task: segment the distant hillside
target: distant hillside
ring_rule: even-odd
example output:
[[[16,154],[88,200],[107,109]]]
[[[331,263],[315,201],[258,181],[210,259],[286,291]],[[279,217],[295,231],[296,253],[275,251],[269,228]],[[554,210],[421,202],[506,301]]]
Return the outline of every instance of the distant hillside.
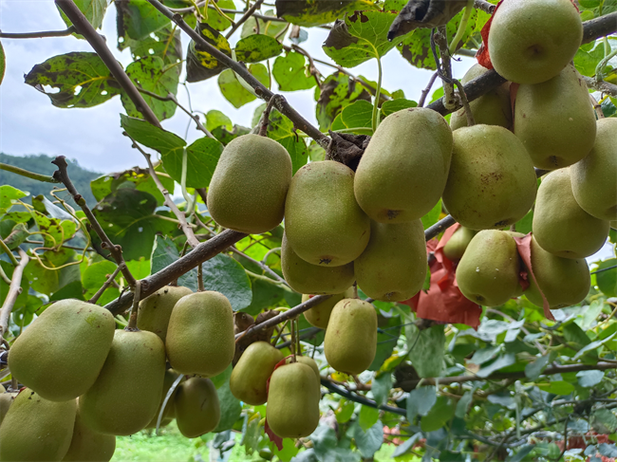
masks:
[[[11,156],[0,152],[0,163],[11,165],[37,173],[50,175],[57,169],[55,165],[50,163],[55,158],[45,155]],[[0,170],[0,185],[10,185],[20,190],[30,192],[31,196],[36,196],[42,194],[50,199],[54,199],[49,193],[55,185],[60,188],[64,186],[58,184],[41,182],[24,177],[4,170]],[[67,159],[69,166],[69,175],[76,188],[83,196],[87,200],[88,205],[92,206],[97,203],[90,189],[90,181],[102,175],[102,174],[87,170],[80,167],[76,160],[71,160]]]

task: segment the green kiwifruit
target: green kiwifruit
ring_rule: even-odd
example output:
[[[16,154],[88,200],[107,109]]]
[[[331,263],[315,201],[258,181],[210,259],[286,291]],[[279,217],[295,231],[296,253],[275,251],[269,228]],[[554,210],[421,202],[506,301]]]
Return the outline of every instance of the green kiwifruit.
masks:
[[[43,398],[54,401],[65,401],[76,398],[84,393],[93,385],[103,366],[113,340],[115,325],[113,315],[103,307],[73,299],[66,299],[54,303],[49,307],[17,338],[10,351],[8,365],[15,378],[26,386],[33,389]]]
[[[517,92],[514,113],[514,133],[523,143],[535,167],[550,170],[566,167],[579,161],[589,154],[594,144],[596,133],[596,118],[586,84],[573,65],[569,65],[557,76],[548,81],[533,85],[520,85]]]
[[[188,295],[179,300],[174,308],[170,319],[166,341],[166,349],[168,358],[173,369],[182,374],[197,374],[203,376],[214,376],[222,372],[231,364],[235,350],[233,311],[229,300],[221,293],[214,291],[204,291]]]
[[[438,202],[443,192],[448,174],[452,150],[452,132],[444,118],[432,109],[415,107],[398,111],[385,118],[373,135],[358,165],[354,186],[355,195],[358,203],[370,218],[380,223],[399,223],[412,221],[420,218],[432,209]]]
[[[471,127],[463,127],[453,132],[454,146],[450,170],[443,196],[443,203],[447,210],[460,224],[474,230],[493,228],[499,228],[515,223],[526,215],[532,206],[536,195],[537,183],[536,174],[531,160],[522,143],[514,134],[502,127],[489,125],[475,125]]]
[[[142,330],[146,330],[157,334],[165,343],[169,320],[173,308],[179,299],[186,295],[192,294],[192,290],[186,287],[178,286],[165,286],[141,301],[139,305],[137,323],[137,327]]]
[[[0,461],[60,461],[68,451],[71,442],[77,407],[75,399],[58,402],[46,400],[29,388],[25,388],[17,396],[10,407],[0,427]]]
[[[372,304],[358,299],[344,299],[336,304],[332,311],[324,339],[324,352],[327,360],[331,367],[338,371],[353,375],[357,375],[367,369],[373,361],[376,353],[378,319],[375,309]]]
[[[421,220],[418,219],[410,222],[389,224],[371,221],[371,237],[365,251],[354,262],[354,270],[357,280],[358,287],[368,296],[376,300],[387,301],[401,301],[409,299],[419,292],[424,283],[427,269],[427,252],[423,226]]]
[[[459,288],[465,297],[474,302],[486,306],[498,306],[504,304],[510,299],[523,293],[519,283],[520,261],[516,243],[511,235],[504,231],[498,230],[482,230],[475,235],[468,246],[456,269],[456,280]]]
[[[210,379],[198,377],[193,377],[180,384],[176,392],[175,400],[176,416],[176,420],[179,430],[185,437],[192,438],[200,436],[215,429],[220,421],[220,406],[216,388]]]
[[[329,298],[306,311],[304,313],[306,320],[312,325],[324,329],[326,328],[332,310],[335,304],[339,301],[345,298],[352,298],[355,292],[353,287],[349,287],[345,292],[333,295]],[[302,302],[308,301],[314,295],[303,294],[302,298]]]
[[[240,400],[251,405],[260,405],[265,403],[267,398],[267,382],[276,364],[284,358],[283,354],[269,343],[262,341],[258,341],[249,345],[242,355],[232,371],[229,383],[230,389],[233,395]]]
[[[130,435],[146,427],[153,418],[160,403],[165,373],[165,351],[163,342],[156,334],[146,331],[136,331],[116,330],[110,352],[94,385],[83,395],[79,398],[79,407],[82,419],[92,430],[102,433],[116,435]]]
[[[583,27],[578,11],[571,0],[505,0],[494,13],[488,39],[488,49],[491,61],[496,71],[505,78],[515,83],[536,84],[548,80],[556,75],[572,60],[580,45],[583,37]]]
[[[590,153],[584,158],[570,167],[573,194],[580,206],[588,213],[600,219],[611,221],[617,220],[617,117],[598,119],[595,143]]]
[[[510,96],[510,85],[508,81],[495,89],[468,103],[476,124],[498,125],[508,129],[512,129],[512,110]],[[465,109],[462,108],[452,114],[450,120],[450,126],[453,131],[461,127],[468,125]],[[465,84],[476,78],[481,76],[489,70],[476,62],[467,72],[461,80],[461,83]]]
[[[589,268],[587,262],[584,258],[577,259],[565,258],[560,257],[546,251],[537,243],[534,236],[531,245],[531,262],[534,274],[537,280],[537,286],[530,274],[529,279],[530,285],[523,294],[535,305],[542,307],[543,301],[538,288],[538,284],[546,298],[551,308],[559,308],[577,304],[583,301],[589,292],[591,282]]]
[[[321,379],[318,365],[313,359],[308,357],[309,356],[296,355],[296,361],[310,366],[314,373],[317,381],[319,384]],[[286,357],[286,364],[290,364],[294,362],[293,360],[293,356]]]
[[[297,438],[309,436],[317,427],[319,423],[320,384],[315,379],[314,372],[310,366],[301,362],[296,362],[278,367],[272,374],[269,387],[266,417],[268,425],[275,434],[283,438]]]
[[[0,394],[0,425],[9,409],[12,404],[18,393],[16,392],[5,392]]]
[[[289,244],[300,258],[314,265],[335,267],[345,265],[356,259],[362,252],[368,243],[370,231],[369,219],[359,206],[354,196],[354,172],[348,167],[338,162],[329,160],[310,163],[299,169],[292,179],[285,206],[285,231]]]
[[[78,410],[76,417],[70,446],[62,461],[87,461],[106,462],[110,460],[115,452],[116,442],[116,437],[113,435],[104,434],[96,432],[90,429],[83,421]]]
[[[292,176],[292,163],[288,152],[281,144],[271,138],[250,134],[234,138],[224,149],[217,164],[208,189],[207,206],[211,216],[220,226],[246,233],[263,233],[277,226],[283,218],[286,197]]]
[[[336,267],[315,265],[307,262],[298,256],[289,244],[286,233],[284,233],[282,242],[281,259],[281,265],[283,274],[290,287],[300,293],[323,294],[335,294],[340,293],[348,289],[354,283],[355,279],[353,262],[349,263],[345,265]]]
[[[164,383],[159,407],[157,410],[155,415],[149,424],[144,428],[148,429],[152,428],[152,429],[156,428],[157,423],[160,412],[168,391],[179,376],[172,368],[165,371]],[[160,428],[167,425],[175,418],[175,407],[174,403],[175,389],[167,402],[160,424]]]
[[[570,168],[564,168],[552,172],[543,177],[542,182],[538,190],[532,225],[533,234],[537,243],[545,250],[558,256],[566,258],[584,258],[597,252],[604,244],[609,232],[609,225],[607,221],[601,220],[589,214],[579,206],[572,192],[570,176]]]
[[[470,229],[462,226],[458,229],[457,229],[448,241],[443,248],[444,255],[451,260],[460,260],[473,237],[476,235],[476,231]]]

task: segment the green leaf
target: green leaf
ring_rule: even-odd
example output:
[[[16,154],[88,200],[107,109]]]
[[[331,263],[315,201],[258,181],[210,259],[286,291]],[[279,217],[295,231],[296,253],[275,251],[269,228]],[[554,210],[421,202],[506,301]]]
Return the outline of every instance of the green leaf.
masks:
[[[444,368],[444,354],[445,342],[444,325],[434,325],[427,329],[419,330],[413,325],[409,330],[411,335],[407,336],[408,347],[412,349],[410,355],[413,365],[417,372],[419,377],[423,378],[432,377],[439,377],[443,374]]]
[[[187,167],[186,186],[193,188],[200,188],[208,186],[219,158],[224,148],[222,144],[218,141],[208,137],[203,137],[194,142],[186,148],[187,154]],[[166,170],[177,182],[181,182],[182,170],[182,153],[175,150],[163,156],[163,162]]]
[[[307,163],[308,159],[308,151],[304,139],[299,136],[295,129],[293,122],[275,109],[271,109],[267,134],[269,138],[273,139],[283,145],[290,155],[292,162],[293,173]]]
[[[335,412],[336,419],[339,424],[343,424],[349,421],[353,415],[355,406],[353,402],[345,399],[342,399],[340,403],[339,407]]]
[[[96,53],[88,52],[72,52],[61,55],[57,55],[40,64],[35,65],[25,77],[25,83],[46,94],[54,106],[64,108],[78,107],[83,108],[96,106],[105,102],[114,96],[121,93],[121,89],[102,60]],[[47,92],[43,86],[50,86],[59,90],[56,92]]]
[[[520,233],[527,234],[531,232],[532,230],[533,214],[533,210],[530,210],[524,217],[515,224],[515,230]]]
[[[617,417],[610,410],[603,408],[597,408],[593,413],[593,424],[594,428],[597,428],[603,433],[615,432],[617,429]]]
[[[252,300],[250,305],[240,310],[254,316],[261,312],[266,308],[278,306],[279,302],[284,299],[285,290],[277,284],[270,283],[262,279],[254,278],[250,278],[252,290]]]
[[[27,196],[28,194],[24,192],[9,185],[2,185],[0,188],[0,214],[5,214],[12,206],[14,201],[22,198]]]
[[[329,129],[334,119],[344,107],[359,99],[370,101],[371,99],[369,92],[359,83],[343,73],[337,72],[326,78],[321,87],[316,89],[316,99],[318,98],[316,109],[316,117],[319,123],[319,126],[322,131]]]
[[[0,85],[2,82],[4,77],[6,66],[5,53],[2,45],[0,41]]]
[[[372,116],[373,106],[369,101],[363,100],[358,100],[343,108],[341,115],[341,121],[347,128],[368,127],[372,127]]]
[[[517,452],[512,456],[507,459],[506,458],[507,462],[520,462],[534,449],[535,445],[534,444],[530,444],[524,446]]]
[[[239,108],[248,103],[257,99],[255,95],[244,86],[239,80],[236,74],[230,69],[225,69],[220,75],[218,79],[218,84],[222,94],[234,107]],[[265,87],[270,88],[270,78],[266,67],[262,63],[249,65],[249,72],[255,76]]]
[[[571,383],[563,381],[555,381],[547,383],[538,383],[537,385],[541,390],[546,392],[551,393],[558,395],[568,395],[574,391],[575,387]]]
[[[488,376],[494,372],[504,368],[512,365],[516,363],[516,357],[513,353],[508,353],[499,357],[494,361],[488,365],[481,368],[476,374],[479,377],[483,378]]]
[[[330,23],[343,16],[345,12],[352,12],[356,10],[364,10],[376,8],[371,1],[365,0],[345,0],[334,2],[326,1],[304,0],[297,0],[293,1],[285,0],[276,0],[277,17],[282,17],[289,23],[307,27]]]
[[[461,453],[454,452],[447,450],[446,451],[442,451],[440,452],[439,461],[442,462],[465,462],[466,460],[465,455]]]
[[[324,340],[325,336],[325,330],[322,329],[315,334],[312,338],[308,338],[302,341],[314,346],[318,346],[322,344]],[[314,328],[306,319],[305,315],[301,315],[298,319],[298,327],[301,335],[308,330]],[[284,291],[283,297],[287,293],[292,293],[290,292]]]
[[[363,430],[361,426],[358,424],[354,426],[353,435],[357,447],[364,458],[370,459],[380,448],[383,442],[384,437],[383,424],[379,419],[375,424],[366,430]]]
[[[417,107],[417,102],[401,98],[386,101],[381,105],[381,109],[383,117],[385,117],[389,115],[404,109],[410,108]]]
[[[373,396],[377,404],[380,405],[387,403],[389,393],[392,387],[392,377],[390,372],[386,372],[373,379],[371,388]]]
[[[231,392],[229,382],[232,371],[232,367],[230,364],[225,371],[211,379],[215,384],[220,405],[220,411],[221,415],[220,420],[214,432],[219,432],[231,429],[239,418],[241,417],[242,407],[240,402]]]
[[[442,211],[442,203],[441,198],[436,205],[425,215],[421,218],[423,226],[425,230],[438,222]]]
[[[282,45],[276,39],[266,35],[260,34],[255,34],[242,39],[236,44],[235,52],[237,60],[248,63],[254,63],[268,59],[279,55],[282,51]]]
[[[379,370],[387,359],[391,356],[396,345],[401,332],[401,316],[392,316],[388,318],[379,315],[379,326],[377,340],[377,348],[375,358],[367,370],[374,371]]]
[[[169,66],[165,66],[163,59],[157,56],[152,56],[134,61],[127,67],[126,72],[134,83],[145,90],[152,92],[162,97],[166,97],[170,93],[176,95],[177,91],[179,79],[178,66],[174,65]],[[142,93],[143,98],[159,120],[164,120],[172,117],[176,110],[177,105],[172,101],[163,101],[152,96]],[[133,102],[126,93],[122,93],[121,99],[128,116],[135,117],[142,117],[142,115],[136,108]]]
[[[110,261],[106,260],[90,264],[82,273],[81,284],[85,290],[84,297],[86,299],[90,299],[101,287],[107,280],[109,275],[113,273],[117,267],[117,265]],[[100,305],[103,305],[111,301],[119,296],[119,291],[117,287],[109,286],[96,303]]]
[[[241,35],[241,39],[257,33],[264,34],[271,37],[275,37],[284,30],[286,26],[285,22],[265,20],[260,18],[256,19],[253,15],[242,25]],[[269,17],[275,17],[277,16],[272,9],[265,11],[264,16]]]
[[[458,402],[456,407],[455,414],[457,418],[463,419],[467,413],[468,409],[470,405],[473,401],[473,391],[466,391]]]
[[[220,111],[218,110],[210,110],[206,115],[206,130],[211,131],[218,127],[223,127],[231,131],[233,127],[233,125],[230,118]]]
[[[205,21],[208,25],[214,29],[219,31],[223,31],[231,26],[230,21],[223,16],[216,10],[212,9],[208,9],[208,17]],[[233,0],[217,0],[217,6],[221,8],[233,10],[236,8]],[[234,21],[236,15],[232,13],[226,13],[224,14]]]
[[[590,343],[578,351],[574,357],[573,356],[573,360],[577,360],[578,359],[586,353],[586,352],[594,350],[595,351],[599,347],[610,340],[617,335],[617,332],[601,340],[598,340]]]
[[[144,120],[134,118],[121,114],[121,127],[134,139],[138,142],[148,147],[156,150],[162,154],[172,151],[182,150],[186,143],[184,140],[173,133],[157,127]]]
[[[526,365],[525,368],[525,374],[528,379],[533,381],[537,380],[540,376],[542,372],[547,366],[551,362],[555,359],[555,354],[552,353],[541,356],[533,362]]]
[[[591,370],[587,371],[581,371],[576,374],[577,379],[579,385],[585,388],[589,388],[594,386],[601,382],[604,377],[604,371],[596,370]]]
[[[387,12],[365,11],[356,11],[350,16],[346,16],[344,20],[337,20],[324,43],[323,48],[326,54],[338,64],[348,68],[352,68],[372,58],[380,59],[397,44],[387,39],[388,31],[397,14]]]
[[[617,296],[617,268],[605,269],[612,267],[617,266],[617,259],[613,257],[612,259],[606,260],[600,263],[595,271],[596,283],[599,289],[608,297],[613,297]],[[599,270],[605,270],[603,271],[597,271]]]
[[[186,61],[187,82],[195,82],[205,80],[222,72],[227,67],[215,58],[202,47],[193,41],[190,41]],[[197,23],[196,31],[210,44],[226,55],[231,57],[231,49],[227,39],[216,30],[205,23]]]
[[[440,396],[438,397],[436,402],[427,415],[422,418],[420,424],[422,431],[429,432],[437,430],[441,428],[454,416],[455,408],[452,402],[448,398]]]
[[[293,91],[310,89],[316,85],[316,80],[309,72],[306,66],[305,56],[300,53],[292,51],[285,56],[280,56],[276,58],[272,69],[272,73],[279,86],[279,91]]]
[[[436,391],[436,387],[432,386],[423,386],[415,389],[410,392],[407,398],[407,418],[410,423],[417,415],[426,416],[435,404],[437,399]]]
[[[294,440],[290,438],[283,438],[283,447],[280,451],[274,444],[272,444],[273,450],[273,454],[276,458],[282,462],[290,462],[295,455],[299,452],[299,448],[295,444]]]
[[[178,250],[172,239],[165,236],[157,235],[152,249],[152,253],[150,259],[150,274],[155,274],[168,266],[180,258]],[[198,291],[197,270],[193,268],[178,278],[178,285],[181,286],[187,287],[194,291]]]
[[[96,29],[101,28],[107,5],[107,0],[73,0],[75,4],[84,15],[90,24]],[[60,8],[58,8],[62,18],[67,27],[72,25],[72,23]]]
[[[585,76],[591,77],[595,75],[596,68],[599,63],[604,57],[604,45],[600,42],[593,42],[593,43],[580,47],[577,51],[574,57],[574,64],[579,73]]]
[[[362,404],[358,417],[358,423],[361,429],[366,432],[370,428],[378,422],[379,418],[379,410]]]
[[[228,298],[234,311],[240,310],[250,305],[252,300],[252,293],[250,281],[244,269],[238,262],[227,255],[219,254],[202,264],[204,286],[205,290],[212,290],[220,292]]]
[[[52,295],[49,300],[50,302],[57,301],[65,299],[75,299],[85,301],[83,294],[83,288],[80,280],[74,280],[61,288]]]
[[[120,189],[113,194],[103,199],[93,211],[94,214],[113,243],[122,246],[123,254],[126,260],[138,259],[143,256],[150,256],[156,233],[171,234],[178,229],[176,224],[168,221],[155,214],[157,203],[153,196],[145,192],[129,189]]]
[[[151,33],[160,29],[169,24],[170,20],[163,15],[153,6],[146,0],[130,0],[115,3],[117,12],[118,36],[118,45],[121,50],[126,39],[139,40],[146,39]]]

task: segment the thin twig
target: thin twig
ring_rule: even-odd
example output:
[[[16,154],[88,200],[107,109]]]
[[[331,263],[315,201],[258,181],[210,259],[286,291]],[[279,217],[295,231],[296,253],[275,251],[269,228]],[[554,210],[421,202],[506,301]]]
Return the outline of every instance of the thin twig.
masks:
[[[496,7],[496,5],[490,3],[484,0],[475,0],[474,3],[474,8],[479,9],[487,13],[492,15]]]
[[[162,128],[156,116],[152,110],[147,104],[137,89],[120,64],[111,52],[104,38],[96,32],[94,28],[72,0],[55,0],[56,4],[66,15],[71,21],[79,34],[83,35],[101,59],[135,106],[136,110],[140,112],[148,122],[157,127]]]
[[[76,32],[75,26],[69,26],[66,30],[52,31],[31,32],[19,33],[14,33],[0,32],[0,38],[17,39],[43,38],[58,37],[62,37],[70,35]]]
[[[109,275],[107,279],[98,291],[92,296],[90,300],[88,300],[89,303],[96,304],[96,303],[100,297],[110,285],[114,282],[115,278],[118,274],[120,271],[120,266],[118,266],[111,275]]]
[[[457,103],[454,93],[454,88],[452,79],[450,55],[448,49],[446,26],[440,26],[436,29],[433,29],[432,38],[431,45],[438,72],[441,79],[442,79],[444,91],[444,104],[447,109],[452,109],[456,107]],[[436,54],[433,44],[436,44],[439,48],[441,63]]]
[[[463,107],[467,120],[467,126],[469,127],[474,126],[476,122],[470,107],[469,102],[465,93],[464,86],[459,80],[455,79],[451,79],[453,83],[457,86],[458,90],[458,96]]]
[[[133,290],[134,294],[132,307],[128,324],[125,329],[128,330],[137,330],[137,320],[139,308],[140,300],[142,299],[140,294],[141,290],[141,282],[137,280],[134,286],[133,285]]]
[[[187,240],[192,247],[199,245],[199,241],[195,236],[192,226],[187,222],[185,214],[181,211],[178,208],[172,199],[169,193],[162,183],[157,174],[152,163],[150,154],[146,153],[128,133],[124,132],[125,135],[131,139],[133,147],[139,151],[145,158],[147,162],[150,175],[164,198],[164,202],[170,209],[177,218],[180,223],[180,227],[187,238]]]
[[[447,215],[447,216],[440,220],[435,224],[425,230],[425,238],[427,241],[435,237],[443,231],[456,223],[456,221],[451,215]]]
[[[0,170],[4,170],[25,177],[39,181],[44,182],[54,183],[58,183],[58,181],[52,177],[47,175],[35,173],[24,169],[3,163],[0,163]]]
[[[338,386],[327,378],[321,376],[321,385],[322,385],[329,390],[354,402],[362,404],[366,406],[392,413],[403,416],[407,416],[407,411],[404,409],[386,405],[379,405],[374,401],[354,393]]]
[[[272,107],[274,106],[279,95],[274,95],[268,102],[262,114],[260,127],[259,130],[259,135],[266,138],[269,124],[270,123],[269,118]]]
[[[0,338],[1,340],[8,329],[9,318],[17,298],[22,291],[21,284],[22,276],[25,268],[29,261],[29,257],[22,249],[18,249],[20,260],[13,272],[9,289],[1,309],[0,310]]]
[[[136,280],[126,265],[122,253],[121,246],[113,244],[88,206],[82,195],[77,191],[69,177],[67,169],[68,167],[65,156],[58,156],[51,162],[59,168],[53,174],[54,178],[63,183],[75,202],[82,210],[86,216],[90,224],[102,242],[102,247],[109,250],[112,256],[120,268],[125,279],[131,287],[135,284]]]
[[[429,80],[429,81],[426,87],[422,90],[420,98],[418,102],[418,107],[423,107],[425,103],[427,97],[435,81],[439,75],[437,71],[433,73],[433,74]]]
[[[6,284],[10,285],[11,281],[10,277],[9,279],[8,277],[4,271],[4,270],[0,264],[0,279],[2,279]]]
[[[256,0],[254,3],[244,14],[232,27],[226,35],[226,38],[229,39],[238,28],[248,20],[259,7],[260,7],[264,0]]]
[[[16,258],[12,252],[6,244],[2,238],[0,238],[0,247],[5,253],[9,258],[14,266],[18,266],[18,262]]]
[[[240,256],[248,260],[257,265],[274,278],[279,282],[289,287],[289,285],[285,279],[280,276],[265,263],[254,259],[236,248],[232,246],[230,250]]]
[[[179,14],[174,14],[166,7],[157,0],[148,0],[157,10],[170,19],[176,24],[196,43],[205,51],[211,55],[222,64],[230,68],[253,88],[257,96],[267,101],[275,95],[249,72],[248,68],[234,60],[209,43],[186,23]],[[276,105],[277,109],[284,115],[288,117],[293,123],[295,128],[302,131],[312,138],[324,148],[328,146],[330,139],[314,126],[299,113],[281,96]]]

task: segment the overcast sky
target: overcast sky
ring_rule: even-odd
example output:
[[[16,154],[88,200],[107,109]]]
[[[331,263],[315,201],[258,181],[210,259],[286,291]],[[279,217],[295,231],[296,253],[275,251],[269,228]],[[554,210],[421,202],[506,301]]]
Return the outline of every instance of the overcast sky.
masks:
[[[37,39],[1,39],[5,50],[7,67],[4,80],[0,86],[0,151],[12,155],[42,154],[61,155],[76,159],[83,167],[104,173],[126,169],[137,165],[144,166],[145,162],[138,152],[130,148],[129,140],[121,135],[119,114],[124,112],[118,95],[100,106],[86,109],[63,109],[54,107],[47,96],[24,83],[24,77],[34,66],[53,56],[73,51],[93,51],[87,42],[70,37]],[[4,32],[21,32],[65,29],[64,24],[52,0],[0,0],[0,29]],[[237,110],[222,97],[215,78],[189,85],[194,110],[206,112],[216,108],[228,115],[234,123],[249,126],[256,106],[262,103],[259,99]],[[390,91],[403,89],[408,99],[417,99],[432,73],[411,67],[394,48],[384,59],[384,87]],[[116,49],[115,6],[109,5],[102,31],[118,60],[126,67],[131,61],[129,49],[121,53]],[[285,97],[309,120],[314,121],[315,104],[312,90],[284,93]],[[329,31],[321,29],[309,29],[309,41],[302,44],[314,57],[329,60],[320,47]],[[163,122],[164,128],[184,137],[189,118],[179,110],[174,117]],[[372,60],[351,70],[373,80],[377,79],[376,62]],[[466,59],[464,63],[456,63],[456,75],[461,76],[474,61]],[[191,125],[188,131],[189,142],[201,136]],[[187,103],[186,91],[180,86],[178,96],[181,102]],[[324,75],[330,75],[334,69],[323,65],[317,66]],[[182,35],[184,54],[188,43],[187,35]],[[232,46],[239,38],[239,33],[231,39]],[[279,89],[274,81],[274,92]]]

